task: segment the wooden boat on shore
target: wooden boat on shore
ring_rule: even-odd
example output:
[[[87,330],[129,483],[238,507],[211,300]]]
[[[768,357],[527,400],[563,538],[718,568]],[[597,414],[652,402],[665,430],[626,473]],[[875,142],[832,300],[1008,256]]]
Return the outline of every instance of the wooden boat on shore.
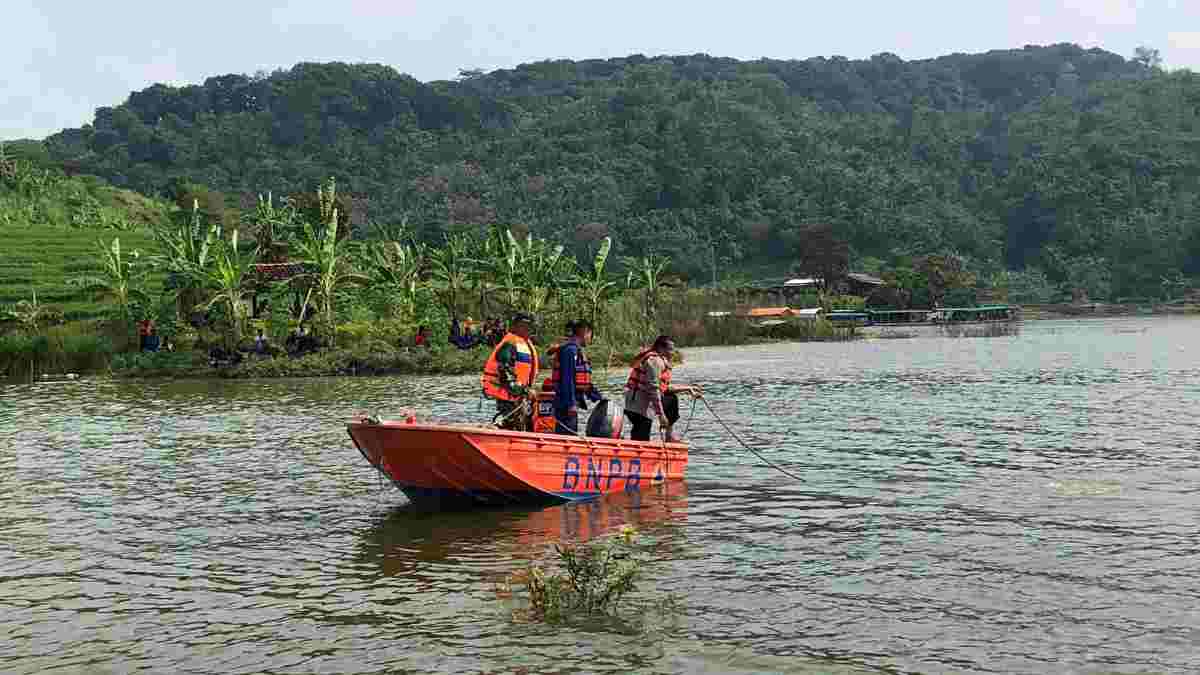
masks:
[[[665,482],[682,480],[688,460],[687,444],[511,431],[494,428],[417,423],[413,421],[380,421],[358,417],[348,424],[348,433],[365,459],[384,475],[416,505],[431,508],[462,508],[519,504],[539,505],[593,499],[615,492],[637,492]]]

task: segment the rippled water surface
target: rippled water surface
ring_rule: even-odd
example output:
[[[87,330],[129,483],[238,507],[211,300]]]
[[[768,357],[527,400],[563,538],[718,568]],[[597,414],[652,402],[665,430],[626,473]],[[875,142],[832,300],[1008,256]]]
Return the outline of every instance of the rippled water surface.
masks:
[[[806,478],[801,483],[765,467],[731,441],[709,414],[697,412],[689,431],[694,447],[686,484],[670,491],[539,510],[440,515],[411,512],[399,493],[383,485],[349,442],[342,422],[358,411],[480,421],[475,379],[357,379],[0,385],[0,672],[358,673],[363,672],[938,672],[1184,673],[1200,671],[1200,320],[1140,319],[1028,323],[1018,337],[888,340],[689,351],[676,379],[704,383],[717,412],[773,461]],[[609,623],[553,627],[511,621],[493,583],[522,559],[543,554],[550,542],[594,537],[635,522],[656,558],[639,588],[644,599],[674,593],[677,611],[641,630]]]

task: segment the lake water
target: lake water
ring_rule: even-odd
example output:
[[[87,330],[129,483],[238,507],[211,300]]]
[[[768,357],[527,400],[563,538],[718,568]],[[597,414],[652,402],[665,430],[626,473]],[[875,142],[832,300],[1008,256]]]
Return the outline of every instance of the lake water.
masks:
[[[717,412],[767,457],[805,480],[782,476],[739,448],[709,414],[698,410],[689,427],[693,450],[687,482],[667,491],[543,509],[442,515],[412,512],[353,449],[342,423],[360,410],[393,417],[410,408],[423,418],[481,420],[474,378],[329,379],[302,381],[83,382],[0,386],[0,673],[223,673],[948,672],[1093,673],[1198,672],[1200,660],[1200,319],[1154,319],[1028,322],[1017,337],[920,338],[688,351],[676,380],[702,382]],[[597,537],[634,523],[652,556],[632,607],[672,594],[676,607],[650,619],[551,626],[514,621],[493,584],[522,560],[545,555],[551,543]],[[608,390],[614,394],[624,374],[612,372]]]

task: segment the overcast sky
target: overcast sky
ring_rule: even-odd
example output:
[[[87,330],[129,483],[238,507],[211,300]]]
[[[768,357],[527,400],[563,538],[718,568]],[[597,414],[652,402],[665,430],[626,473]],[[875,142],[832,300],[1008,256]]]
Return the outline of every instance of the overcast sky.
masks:
[[[857,59],[888,50],[906,59],[1062,42],[1100,47],[1128,57],[1139,44],[1161,49],[1167,67],[1200,70],[1200,0],[839,0],[796,0],[721,2],[652,0],[575,3],[567,0],[420,2],[413,0],[213,0],[184,4],[166,1],[4,0],[0,62],[4,79],[0,103],[0,139],[39,137],[91,121],[95,107],[122,103],[130,92],[158,82],[177,84],[199,83],[209,76],[289,67],[298,61],[382,62],[422,80],[453,78],[460,68],[496,69],[542,59],[702,53],[746,59],[765,57],[784,59],[839,55]]]

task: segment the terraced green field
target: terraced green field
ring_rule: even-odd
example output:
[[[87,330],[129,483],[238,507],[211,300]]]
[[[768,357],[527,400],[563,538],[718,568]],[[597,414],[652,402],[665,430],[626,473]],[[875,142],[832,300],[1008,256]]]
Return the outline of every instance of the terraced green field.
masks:
[[[154,253],[153,225],[165,222],[175,208],[173,204],[115,187],[94,176],[67,176],[57,169],[19,161],[0,162],[0,225],[0,307],[31,299],[35,291],[40,303],[60,309],[68,321],[98,318],[106,312],[105,301],[67,283],[72,278],[96,275],[100,270],[99,241],[111,242],[115,236],[121,239],[123,249]],[[153,286],[147,290],[155,294],[161,287],[161,280],[152,274]]]
[[[82,229],[18,223],[11,225],[0,224],[0,306],[9,305],[24,299],[30,299],[35,289],[39,302],[61,308],[68,320],[81,320],[99,317],[105,311],[104,302],[69,285],[67,279],[99,273],[98,241],[120,237],[123,249],[140,249],[143,254],[154,251],[154,240],[148,229],[125,231]],[[161,281],[152,275],[153,284],[160,285]],[[160,289],[152,287],[150,291],[155,293]]]

